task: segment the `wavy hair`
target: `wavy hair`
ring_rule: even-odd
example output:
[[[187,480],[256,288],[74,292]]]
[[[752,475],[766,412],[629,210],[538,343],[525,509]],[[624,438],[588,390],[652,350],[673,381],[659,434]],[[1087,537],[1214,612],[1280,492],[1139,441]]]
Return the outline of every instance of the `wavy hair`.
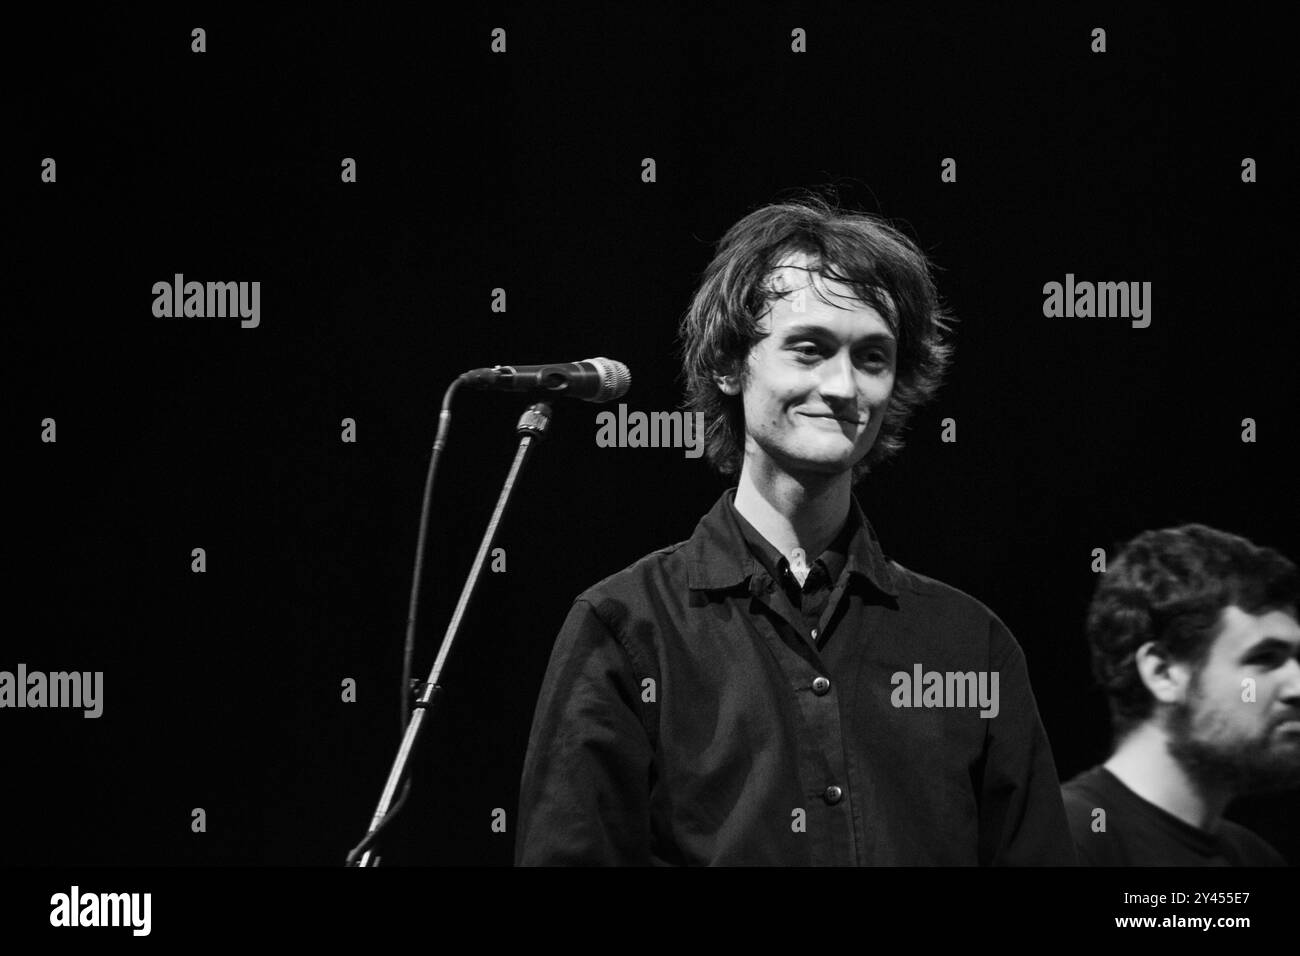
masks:
[[[678,329],[687,410],[703,412],[705,455],[712,468],[735,485],[744,462],[745,434],[742,395],[728,396],[717,387],[716,376],[737,376],[743,390],[748,380],[748,355],[765,334],[756,327],[774,301],[789,293],[770,282],[779,264],[792,253],[806,253],[811,272],[850,286],[858,299],[880,313],[897,340],[896,382],[873,448],[853,467],[853,483],[903,448],[903,433],[912,413],[935,395],[951,359],[951,346],[944,339],[955,319],[939,301],[929,259],[908,237],[877,216],[844,210],[813,192],[791,201],[762,206],[735,223],[722,238]]]

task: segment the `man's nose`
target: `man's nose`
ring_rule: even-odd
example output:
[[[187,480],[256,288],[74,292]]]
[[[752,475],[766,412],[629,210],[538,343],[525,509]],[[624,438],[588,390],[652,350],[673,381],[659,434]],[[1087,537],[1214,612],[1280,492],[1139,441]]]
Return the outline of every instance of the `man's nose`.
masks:
[[[1300,659],[1293,655],[1284,666],[1280,675],[1279,694],[1281,701],[1293,708],[1300,710]]]
[[[858,393],[858,384],[851,356],[846,349],[837,353],[822,364],[822,374],[819,386],[819,390],[824,397],[837,403],[836,414],[856,417],[857,411],[855,406]],[[846,408],[842,407],[846,402],[850,407]]]

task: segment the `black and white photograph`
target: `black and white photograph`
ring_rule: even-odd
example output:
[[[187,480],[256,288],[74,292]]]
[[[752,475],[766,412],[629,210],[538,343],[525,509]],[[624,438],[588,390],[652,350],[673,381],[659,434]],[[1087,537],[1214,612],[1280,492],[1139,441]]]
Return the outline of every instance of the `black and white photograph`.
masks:
[[[672,900],[704,886],[579,870],[713,866],[754,871],[731,886],[794,895],[809,885],[778,870],[872,868],[839,887],[870,906],[869,925],[907,937],[922,919],[951,934],[1014,898],[1000,940],[1211,937],[1227,947],[1279,940],[1300,847],[1300,544],[1296,353],[1292,40],[1265,14],[1140,3],[1045,7],[760,3],[227,7],[39,9],[10,29],[17,142],[6,151],[18,306],[11,316],[11,614],[0,648],[4,919],[19,939],[242,941],[266,933],[311,943],[452,930],[473,908],[530,940],[571,940],[547,921],[610,916],[596,892],[661,900],[633,925],[670,931]]]

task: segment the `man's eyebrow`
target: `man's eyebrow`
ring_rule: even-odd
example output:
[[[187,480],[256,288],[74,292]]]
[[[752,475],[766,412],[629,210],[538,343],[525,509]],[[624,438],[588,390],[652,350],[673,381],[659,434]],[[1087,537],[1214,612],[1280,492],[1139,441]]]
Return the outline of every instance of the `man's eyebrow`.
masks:
[[[1241,653],[1241,657],[1249,656],[1260,653],[1280,652],[1290,655],[1300,651],[1300,640],[1289,640],[1274,636],[1268,636],[1245,648]]]
[[[834,338],[833,334],[826,326],[801,324],[787,327],[783,333],[783,339],[788,340],[800,337],[811,337]],[[876,342],[895,342],[896,340],[893,334],[888,332],[875,332],[862,337],[860,341],[865,343]]]

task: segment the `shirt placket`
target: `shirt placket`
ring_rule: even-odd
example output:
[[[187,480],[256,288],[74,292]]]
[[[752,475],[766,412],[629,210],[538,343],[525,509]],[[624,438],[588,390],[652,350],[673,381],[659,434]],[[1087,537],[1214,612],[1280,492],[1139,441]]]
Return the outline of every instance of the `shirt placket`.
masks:
[[[799,771],[813,861],[816,865],[843,865],[856,863],[856,842],[852,825],[852,803],[848,789],[842,725],[837,689],[817,649],[810,648],[811,661],[795,651],[783,638],[772,618],[757,607],[751,607],[751,616],[785,677],[799,721],[796,733]],[[803,642],[804,621],[775,583],[763,575],[770,587],[761,587],[750,597],[753,603],[771,611]]]

